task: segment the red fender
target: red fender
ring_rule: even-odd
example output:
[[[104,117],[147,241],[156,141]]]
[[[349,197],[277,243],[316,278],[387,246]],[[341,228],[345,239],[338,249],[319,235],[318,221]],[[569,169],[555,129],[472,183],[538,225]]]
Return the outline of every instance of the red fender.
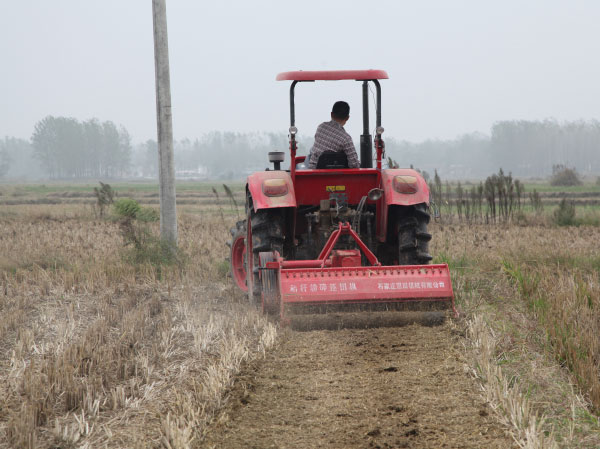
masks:
[[[384,193],[385,202],[386,206],[396,205],[407,206],[423,203],[429,204],[429,188],[422,175],[415,170],[411,169],[387,169],[382,171],[382,186]],[[394,190],[393,183],[394,177],[399,175],[412,176],[416,178],[417,187],[417,191],[411,194],[401,193]]]
[[[256,172],[247,177],[247,189],[252,197],[254,212],[263,209],[290,207],[296,207],[297,205],[293,182],[289,173],[281,170],[271,170],[273,171]],[[264,193],[264,181],[273,179],[282,179],[287,187],[287,193],[275,196],[270,196]]]
[[[386,241],[388,218],[389,207],[394,205],[403,206],[409,206],[424,203],[429,205],[430,199],[429,188],[422,175],[415,170],[411,169],[387,169],[382,171],[382,187],[384,194],[382,199],[383,203],[383,212],[380,223],[380,227],[378,231],[378,238],[380,242]],[[416,178],[416,183],[417,189],[415,193],[400,193],[395,190],[393,184],[394,177],[399,175],[412,176]]]

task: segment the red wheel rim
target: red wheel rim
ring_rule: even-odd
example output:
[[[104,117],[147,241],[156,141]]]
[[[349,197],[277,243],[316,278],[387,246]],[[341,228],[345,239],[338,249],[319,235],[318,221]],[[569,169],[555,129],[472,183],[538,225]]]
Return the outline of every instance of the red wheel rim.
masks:
[[[246,242],[248,242],[249,249],[246,253],[250,255],[250,257],[246,257],[246,272],[252,274],[246,278],[247,291],[249,295],[249,299],[256,301],[256,298],[253,298],[254,281],[253,270],[254,261],[252,243],[251,213],[248,209],[247,220],[247,227]]]
[[[246,283],[247,273],[245,263],[246,248],[243,235],[239,235],[232,243],[231,257],[232,269],[232,275],[238,287],[244,291],[248,291],[248,287]]]

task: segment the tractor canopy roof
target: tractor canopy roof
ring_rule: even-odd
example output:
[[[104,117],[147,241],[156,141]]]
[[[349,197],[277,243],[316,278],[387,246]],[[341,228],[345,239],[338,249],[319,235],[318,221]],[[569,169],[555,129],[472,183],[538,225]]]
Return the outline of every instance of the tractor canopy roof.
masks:
[[[287,80],[292,81],[308,81],[327,80],[331,81],[336,80],[368,80],[389,79],[388,74],[383,70],[371,70],[342,70],[320,71],[292,71],[279,73],[276,78],[277,81],[283,81]]]

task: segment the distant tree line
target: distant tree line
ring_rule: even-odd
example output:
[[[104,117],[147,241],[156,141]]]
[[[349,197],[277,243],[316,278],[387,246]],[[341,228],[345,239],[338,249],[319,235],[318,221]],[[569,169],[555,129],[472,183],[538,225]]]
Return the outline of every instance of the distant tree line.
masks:
[[[441,175],[447,178],[457,179],[466,178],[482,178],[501,167],[517,176],[544,177],[553,174],[553,166],[560,165],[573,168],[583,174],[600,174],[600,122],[596,120],[587,121],[559,122],[555,120],[534,121],[514,120],[497,122],[493,125],[490,136],[478,133],[467,134],[451,140],[429,140],[417,143],[396,140],[388,137],[386,141],[387,153],[403,166],[413,165],[431,173],[437,168]]]
[[[517,175],[524,175],[545,176],[553,173],[555,164],[573,168],[582,173],[598,173],[600,169],[600,122],[596,120],[588,121],[577,121],[560,123],[554,120],[536,121],[521,121],[498,122],[492,127],[491,142],[491,147],[495,165],[504,167]]]
[[[11,154],[8,149],[4,142],[0,142],[0,179],[7,174],[10,167],[12,163],[12,159]]]
[[[4,177],[19,178],[27,178],[31,179],[44,177],[45,175],[36,162],[33,157],[33,148],[31,144],[28,140],[20,139],[12,137],[6,137],[0,140],[0,180]]]
[[[450,140],[428,140],[416,143],[386,137],[386,154],[403,167],[413,166],[432,175],[435,170],[446,179],[483,179],[501,167],[515,176],[546,177],[552,175],[554,165],[575,169],[580,174],[600,174],[600,121],[561,122],[547,120],[542,121],[504,121],[495,123],[489,136],[481,133],[466,134]],[[156,141],[151,139],[133,146],[128,131],[109,121],[102,122],[92,119],[82,122],[72,118],[49,116],[37,123],[30,141],[12,138],[0,139],[0,177],[59,178],[102,178],[137,177],[156,178],[158,174],[158,153]],[[256,170],[262,170],[269,166],[267,152],[272,151],[284,151],[289,159],[287,133],[252,132],[248,133],[214,131],[194,140],[182,139],[174,143],[176,169],[179,177],[204,177],[214,179],[239,179]],[[308,155],[313,142],[312,134],[298,136],[298,155]],[[31,163],[37,158],[39,164]]]
[[[493,164],[490,148],[490,137],[480,133],[464,134],[452,140],[428,140],[418,143],[397,140],[389,136],[385,138],[386,148],[386,154],[398,162],[399,166],[404,167],[413,166],[425,173],[431,174],[437,169],[441,176],[452,179],[475,178],[485,177],[488,173],[497,169]]]
[[[51,178],[81,178],[92,177],[115,178],[124,176],[128,173],[131,155],[131,137],[124,127],[118,127],[111,121],[100,122],[97,118],[81,122],[73,118],[49,116],[36,123],[31,140],[34,151],[34,157],[39,160],[44,171]]]
[[[263,170],[269,166],[268,157],[268,151],[286,151],[288,147],[287,135],[283,133],[264,133],[260,132],[252,133],[222,132],[214,131],[194,140],[187,139],[175,140],[174,145],[175,167],[177,172],[181,177],[185,173],[189,173],[192,178],[194,174],[217,179],[229,179],[242,178],[252,171]],[[157,142],[152,139],[134,146],[132,159],[133,171],[138,176],[157,178],[158,172]]]
[[[270,165],[268,161],[268,151],[287,151],[288,145],[287,135],[283,133],[261,133],[211,132],[192,142],[187,139],[181,140],[175,144],[175,154],[176,168],[181,171],[197,166],[204,166],[214,177],[233,178],[243,176],[252,171],[263,170]],[[285,157],[289,163],[289,153]]]

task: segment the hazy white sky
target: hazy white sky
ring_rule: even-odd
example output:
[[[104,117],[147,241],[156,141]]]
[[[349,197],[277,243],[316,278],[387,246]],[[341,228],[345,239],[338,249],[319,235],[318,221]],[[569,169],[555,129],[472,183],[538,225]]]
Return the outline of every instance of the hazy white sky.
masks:
[[[600,118],[600,1],[517,0],[389,1],[274,0],[230,1],[167,0],[175,138],[194,138],[212,130],[261,131],[286,131],[289,125],[288,82],[273,81],[279,71],[296,70],[384,68],[391,77],[383,82],[383,124],[387,134],[401,139],[451,138],[471,130],[487,133],[494,121],[506,119],[541,119],[552,117],[561,120]],[[136,142],[156,137],[151,0],[0,0],[0,135],[30,138],[35,122],[49,114],[114,121],[127,127]],[[301,133],[312,134],[317,124],[327,119],[334,100],[347,99],[352,107],[348,129],[356,139],[360,133],[360,84],[349,81],[299,85],[297,89],[297,124]]]

